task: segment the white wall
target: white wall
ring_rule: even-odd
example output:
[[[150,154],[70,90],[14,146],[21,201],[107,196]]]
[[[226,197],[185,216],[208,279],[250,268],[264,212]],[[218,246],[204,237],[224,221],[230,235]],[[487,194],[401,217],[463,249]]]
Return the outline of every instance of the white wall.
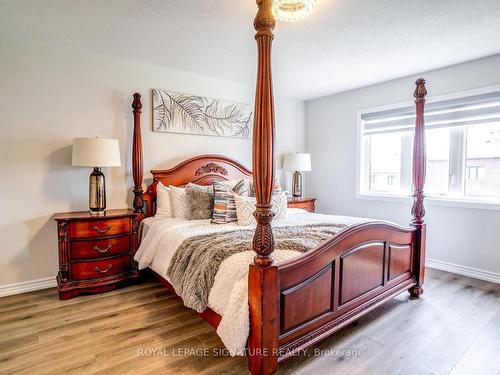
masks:
[[[0,263],[0,286],[35,279],[55,276],[58,268],[56,227],[51,217],[53,213],[74,210],[85,210],[88,206],[88,178],[91,169],[71,167],[71,145],[73,137],[111,137],[120,139],[123,167],[106,169],[108,208],[131,207],[131,178],[132,94],[137,91],[143,94],[142,129],[143,133],[145,178],[150,179],[149,169],[171,167],[182,159],[204,153],[218,153],[228,155],[251,167],[251,140],[159,133],[151,132],[151,88],[160,88],[242,102],[253,103],[254,88],[171,69],[85,55],[79,55],[24,39],[20,36],[4,34],[0,38],[1,61],[0,80],[2,89],[0,139],[0,173],[3,191],[0,202],[3,212],[0,218],[0,236],[3,241]],[[276,101],[277,137],[278,154],[304,150],[304,102],[278,96]]]
[[[403,224],[409,223],[411,203],[393,203],[368,201],[356,198],[356,129],[357,125],[356,110],[364,108],[396,103],[411,100],[414,87],[414,81],[421,76],[427,79],[428,96],[433,96],[492,85],[500,83],[500,54],[492,57],[408,77],[306,102],[306,149],[312,154],[313,172],[308,174],[308,184],[309,192],[318,197],[317,208],[322,212],[380,218],[394,221]],[[500,274],[500,211],[493,211],[465,208],[433,206],[427,205],[426,221],[428,225],[428,257],[437,260],[494,272]]]

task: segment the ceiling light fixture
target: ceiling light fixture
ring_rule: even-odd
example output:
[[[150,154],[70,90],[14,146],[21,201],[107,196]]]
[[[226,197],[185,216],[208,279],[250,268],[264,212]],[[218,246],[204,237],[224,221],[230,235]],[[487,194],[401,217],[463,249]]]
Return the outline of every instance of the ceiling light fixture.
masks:
[[[316,0],[274,0],[272,10],[273,10],[273,14],[276,20],[286,22],[296,22],[305,19],[311,15],[316,5]]]

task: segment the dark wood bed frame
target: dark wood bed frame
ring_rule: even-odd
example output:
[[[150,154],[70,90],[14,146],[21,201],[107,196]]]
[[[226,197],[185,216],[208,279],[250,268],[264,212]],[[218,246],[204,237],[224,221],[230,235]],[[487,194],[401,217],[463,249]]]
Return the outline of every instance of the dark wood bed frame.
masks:
[[[271,48],[275,23],[271,10],[272,0],[257,0],[258,10],[254,23],[258,48],[258,64],[253,133],[253,173],[235,160],[219,155],[201,155],[185,161],[170,170],[151,170],[154,181],[143,193],[142,146],[140,116],[142,107],[140,94],[136,93],[133,100],[134,124],[133,148],[134,208],[141,218],[155,215],[156,187],[159,180],[166,185],[182,186],[190,182],[207,185],[216,180],[226,180],[252,176],[254,181],[257,201],[256,217],[257,225],[252,245],[256,255],[249,269],[249,286],[250,332],[247,345],[249,368],[252,374],[273,374],[279,363],[337,331],[401,292],[408,289],[411,299],[417,299],[423,293],[426,228],[423,219],[425,212],[423,202],[426,165],[424,127],[425,79],[417,79],[415,88],[416,120],[413,156],[413,195],[412,220],[408,228],[381,221],[359,224],[347,228],[313,250],[286,262],[278,263],[273,261],[274,242],[271,224],[272,219],[271,204],[275,175],[275,143],[274,110],[271,71]],[[202,315],[214,328],[220,323],[220,316],[208,308]],[[167,281],[156,275],[163,284],[173,290]]]

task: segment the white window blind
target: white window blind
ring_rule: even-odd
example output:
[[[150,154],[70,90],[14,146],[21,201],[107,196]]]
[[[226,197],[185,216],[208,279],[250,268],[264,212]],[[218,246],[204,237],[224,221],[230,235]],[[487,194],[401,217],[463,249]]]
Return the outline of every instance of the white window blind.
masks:
[[[427,129],[434,129],[448,127],[486,124],[500,121],[500,92],[495,92],[486,94],[450,100],[427,103],[425,113],[425,124]],[[361,115],[361,119],[363,124],[363,135],[408,131],[413,131],[415,120],[415,106],[401,108],[371,113],[366,113]]]
[[[488,202],[500,206],[500,89],[488,93],[457,97],[445,100],[427,101],[425,113],[427,172],[425,192],[428,197],[458,200],[462,202]],[[368,194],[395,196],[407,196],[411,193],[412,157],[415,116],[415,105],[397,108],[374,110],[360,114],[361,132],[359,191],[362,196]]]

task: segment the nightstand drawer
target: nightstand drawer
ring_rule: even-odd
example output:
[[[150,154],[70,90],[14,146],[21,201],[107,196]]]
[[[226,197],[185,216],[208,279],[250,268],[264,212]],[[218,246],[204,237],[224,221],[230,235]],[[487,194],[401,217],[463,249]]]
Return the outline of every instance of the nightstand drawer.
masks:
[[[130,269],[130,255],[96,261],[82,262],[73,263],[71,267],[72,267],[73,280],[82,280],[100,278],[106,277],[122,273]]]
[[[97,259],[129,252],[130,248],[130,239],[128,235],[122,237],[118,237],[100,240],[73,241],[71,244],[71,255],[72,259]]]
[[[70,229],[70,236],[74,238],[96,237],[103,236],[108,236],[130,232],[130,220],[127,218],[123,219],[100,220],[84,221],[77,221],[71,224]]]
[[[309,203],[294,203],[289,205],[292,206],[290,207],[304,209],[306,210],[311,209],[311,204]]]
[[[300,199],[294,199],[288,200],[288,207],[291,208],[296,208],[303,209],[312,213],[315,212],[315,203],[316,199],[312,198],[304,198]]]

